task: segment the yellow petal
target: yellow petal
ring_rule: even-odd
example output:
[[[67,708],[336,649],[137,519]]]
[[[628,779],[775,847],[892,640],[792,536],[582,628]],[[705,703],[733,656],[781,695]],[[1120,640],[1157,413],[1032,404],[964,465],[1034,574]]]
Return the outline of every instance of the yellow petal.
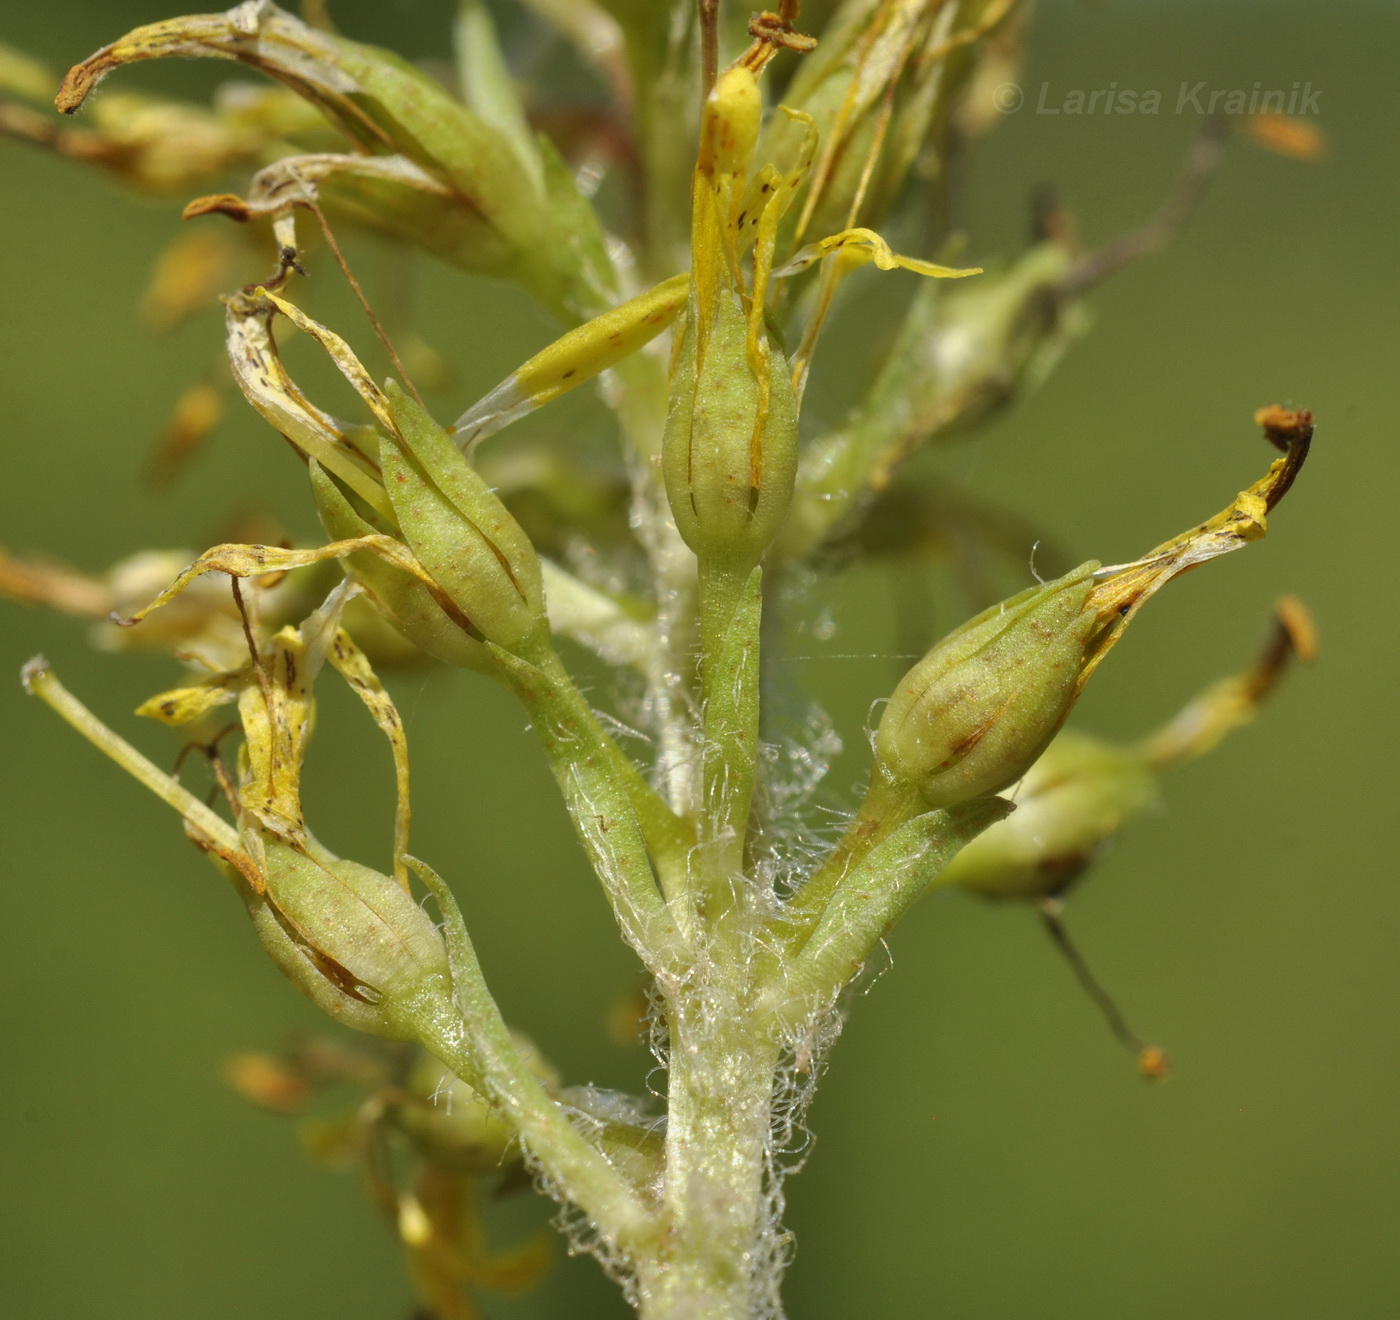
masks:
[[[844,252],[852,260],[873,261],[880,270],[902,268],[934,278],[961,278],[982,273],[982,268],[953,268],[894,253],[883,238],[873,230],[852,227],[801,249],[773,273],[777,276],[788,276],[799,272],[831,255]]]
[[[135,712],[138,716],[155,719],[172,727],[177,727],[191,722],[219,706],[231,703],[238,698],[239,674],[219,674],[201,683],[172,689],[155,695],[139,706]]]
[[[392,700],[373,670],[366,656],[343,629],[337,629],[328,649],[326,656],[364,704],[389,741],[393,757],[396,781],[396,815],[394,845],[394,875],[406,893],[410,889],[404,857],[407,851],[410,820],[409,769],[406,736],[402,721]]]

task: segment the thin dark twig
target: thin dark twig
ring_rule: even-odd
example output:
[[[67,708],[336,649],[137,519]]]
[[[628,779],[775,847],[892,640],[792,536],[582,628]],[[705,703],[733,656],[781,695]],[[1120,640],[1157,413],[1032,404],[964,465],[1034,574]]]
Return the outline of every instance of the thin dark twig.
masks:
[[[308,201],[307,206],[316,219],[343,274],[370,321],[375,332],[406,387],[420,406],[427,412],[427,407],[407,372],[401,359],[348,263],[321,208],[313,201]]]
[[[1132,1031],[1113,999],[1094,977],[1059,917],[1059,900],[1052,899],[1041,903],[1040,910],[1042,920],[1054,943],[1066,959],[1083,988],[1101,1011],[1116,1038],[1126,1046],[1139,1053],[1149,1048],[1148,1044]]]
[[[1062,287],[1070,295],[1082,293],[1136,260],[1155,254],[1169,244],[1197,210],[1223,160],[1230,127],[1222,116],[1207,121],[1190,148],[1175,185],[1165,204],[1149,221],[1082,258],[1067,274]]]
[[[272,711],[272,705],[270,684],[250,618],[248,606],[245,602],[238,577],[230,575],[232,594],[240,616],[243,631],[266,710],[270,718]]]
[[[223,794],[235,818],[241,813],[241,802],[237,789],[220,753],[219,744],[223,738],[238,728],[237,724],[229,723],[206,744],[200,744],[200,748],[207,757],[218,788]]]
[[[700,31],[701,59],[701,98],[702,108],[715,84],[718,73],[718,26],[719,0],[697,0]]]

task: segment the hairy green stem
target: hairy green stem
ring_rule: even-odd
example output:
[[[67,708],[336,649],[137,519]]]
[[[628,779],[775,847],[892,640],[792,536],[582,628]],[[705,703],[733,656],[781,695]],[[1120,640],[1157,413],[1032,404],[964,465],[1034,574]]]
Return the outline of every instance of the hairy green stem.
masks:
[[[459,910],[447,884],[427,865],[411,857],[409,861],[432,893],[444,917],[443,936],[448,952],[460,1020],[423,1023],[419,1041],[463,1080],[485,1092],[514,1127],[528,1152],[559,1196],[578,1205],[621,1252],[633,1251],[654,1234],[654,1219],[636,1191],[570,1121],[525,1062],[486,984]]]
[[[888,930],[924,892],[953,857],[985,828],[1010,813],[1011,803],[996,797],[982,797],[948,810],[926,812],[894,830],[837,884],[811,932],[778,975],[768,1006],[789,1026],[835,996],[854,979]]]
[[[883,842],[917,816],[924,807],[916,792],[909,785],[896,783],[886,778],[875,767],[868,791],[857,814],[836,846],[789,901],[782,924],[796,948],[801,947],[822,915],[839,885]]]
[[[650,563],[656,612],[655,625],[656,648],[646,675],[649,721],[657,740],[655,779],[674,813],[683,818],[692,818],[696,808],[697,731],[693,715],[698,706],[694,677],[697,576],[695,557],[682,540],[672,519],[656,465],[670,396],[665,359],[651,351],[639,353],[619,364],[612,373],[611,399],[632,457],[631,522]]]
[[[708,985],[688,991],[671,1016],[667,1139],[662,1211],[663,1235],[656,1258],[638,1263],[638,1287],[642,1320],[750,1320],[761,1311],[760,1299],[777,1287],[769,1176],[772,1133],[772,1102],[778,1051],[743,1007],[744,996],[734,967],[716,968]]]
[[[626,938],[652,970],[678,953],[681,920],[664,897],[676,889],[685,864],[687,843],[680,824],[603,729],[593,711],[551,652],[534,665],[493,647],[498,662],[531,717],[573,821]]]
[[[734,888],[743,875],[745,846],[756,778],[760,688],[761,569],[738,573],[725,566],[706,565],[700,575],[700,618],[704,756],[703,771],[704,833],[696,867],[697,905],[715,920],[733,904]]]

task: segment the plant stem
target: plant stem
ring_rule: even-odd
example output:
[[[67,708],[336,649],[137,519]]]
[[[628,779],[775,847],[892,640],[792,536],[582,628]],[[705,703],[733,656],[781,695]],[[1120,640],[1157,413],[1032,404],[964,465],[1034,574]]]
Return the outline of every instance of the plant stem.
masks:
[[[560,1195],[578,1205],[605,1236],[623,1250],[633,1250],[653,1233],[653,1218],[633,1187],[570,1122],[522,1057],[487,986],[455,900],[445,882],[424,862],[407,858],[433,895],[444,918],[443,933],[452,967],[453,991],[460,1017],[451,1021],[434,1015],[419,1023],[419,1041],[468,1084],[483,1090],[517,1131],[522,1142]]]
[[[951,809],[926,812],[893,831],[838,883],[811,933],[798,950],[793,949],[782,968],[780,988],[770,1001],[773,1010],[789,1027],[832,998],[858,975],[863,964],[904,911],[923,893],[957,852],[989,825],[1006,816],[1013,807],[1005,800],[989,795]]]
[[[65,688],[42,657],[35,657],[23,667],[22,679],[28,691],[37,696],[94,745],[179,813],[206,837],[229,852],[240,847],[237,832],[211,809],[98,719],[91,711]]]
[[[695,868],[698,880],[697,906],[714,921],[734,905],[735,886],[742,883],[745,845],[756,778],[760,685],[761,570],[732,572],[727,566],[704,565],[700,575],[700,621],[704,748],[703,783],[704,822],[701,849]]]
[[[922,807],[916,793],[883,777],[877,769],[874,773],[864,801],[841,840],[787,904],[785,924],[793,933],[795,953],[810,934],[840,883],[876,848],[896,831],[920,814]]]
[[[665,361],[656,353],[642,352],[615,367],[612,399],[632,457],[631,522],[650,563],[656,607],[654,656],[647,672],[647,706],[657,742],[656,781],[676,816],[688,820],[694,816],[696,804],[697,731],[693,717],[698,707],[695,679],[697,572],[695,558],[676,530],[656,465],[668,407],[669,387]]]
[[[570,814],[625,937],[650,968],[676,945],[677,923],[663,898],[662,889],[670,891],[684,862],[684,842],[679,823],[603,729],[588,704],[552,653],[542,656],[538,666],[493,647],[495,657],[534,723]]]
[[[666,1166],[663,1193],[663,1232],[657,1258],[640,1263],[637,1274],[641,1320],[752,1320],[765,1296],[775,1296],[779,1270],[770,1201],[772,1106],[777,1049],[745,1010],[743,977],[733,965],[715,968],[707,983],[687,991],[671,1015]]]

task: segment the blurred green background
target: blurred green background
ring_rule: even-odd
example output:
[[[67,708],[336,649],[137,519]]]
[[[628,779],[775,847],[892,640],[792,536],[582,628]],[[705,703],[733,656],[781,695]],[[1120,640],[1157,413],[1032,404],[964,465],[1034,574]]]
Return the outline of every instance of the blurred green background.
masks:
[[[971,166],[962,220],[975,259],[1017,249],[1031,186],[1053,180],[1092,241],[1136,223],[1161,199],[1197,121],[1171,113],[1179,84],[1316,86],[1331,154],[1309,167],[1238,144],[1199,216],[1175,246],[1095,294],[1096,325],[1038,396],[932,465],[1048,526],[1074,555],[1122,561],[1220,507],[1267,464],[1249,413],[1274,400],[1315,408],[1320,423],[1311,465],[1262,544],[1171,587],[1139,621],[1076,713],[1081,728],[1133,737],[1254,652],[1275,596],[1297,590],[1318,614],[1324,653],[1316,670],[1295,675],[1263,720],[1169,782],[1169,811],[1135,826],[1070,904],[1070,926],[1141,1032],[1169,1047],[1179,1068],[1167,1085],[1143,1085],[1026,913],[948,896],[918,908],[890,941],[893,966],[859,999],[811,1117],[817,1145],[788,1192],[798,1251],[785,1293],[794,1320],[854,1315],[1171,1320],[1380,1320],[1400,1311],[1399,903],[1392,841],[1396,716],[1396,370],[1400,299],[1394,3],[1051,3],[1039,6],[1024,77],[1029,103],[999,126]],[[392,1244],[353,1183],[302,1158],[292,1123],[254,1112],[219,1081],[220,1060],[318,1021],[264,960],[227,889],[187,847],[172,816],[8,681],[0,689],[3,856],[0,1309],[12,1317],[400,1318],[410,1306]],[[0,541],[96,569],[145,545],[204,547],[233,508],[269,508],[304,537],[315,533],[297,463],[251,413],[237,410],[173,498],[143,488],[139,460],[178,393],[218,348],[214,314],[164,343],[136,329],[133,307],[176,216],[56,159],[0,142],[3,436]],[[648,1060],[609,1042],[603,1016],[631,975],[518,711],[481,680],[396,679],[414,750],[416,849],[455,881],[499,1001],[572,1080],[639,1088]],[[897,678],[901,594],[887,574],[866,570],[819,586],[838,629],[796,676],[833,714],[849,748],[830,781],[845,796],[863,773],[865,711]],[[422,266],[424,328],[459,368],[439,411],[449,417],[545,341],[549,328],[522,298]],[[309,811],[319,834],[344,854],[382,860],[388,851],[390,768],[377,732],[334,694],[314,751]],[[163,762],[177,741],[126,713],[169,678],[168,664],[90,653],[78,624],[0,603],[0,675],[43,649],[73,688]],[[62,66],[170,6],[145,0],[6,1],[0,37]],[[332,6],[344,30],[419,57],[446,50],[449,0],[341,0]],[[621,1316],[624,1308],[594,1265],[562,1254],[551,1280],[528,1299],[486,1301],[499,1318]],[[832,417],[902,295],[884,285],[850,309],[812,405]],[[1035,98],[1108,83],[1165,90],[1161,116],[1037,116]],[[226,67],[130,70],[124,84],[201,92]],[[354,307],[331,301],[342,329],[365,341]],[[518,1234],[536,1209],[515,1206],[499,1230]],[[570,424],[601,424],[585,399]]]

